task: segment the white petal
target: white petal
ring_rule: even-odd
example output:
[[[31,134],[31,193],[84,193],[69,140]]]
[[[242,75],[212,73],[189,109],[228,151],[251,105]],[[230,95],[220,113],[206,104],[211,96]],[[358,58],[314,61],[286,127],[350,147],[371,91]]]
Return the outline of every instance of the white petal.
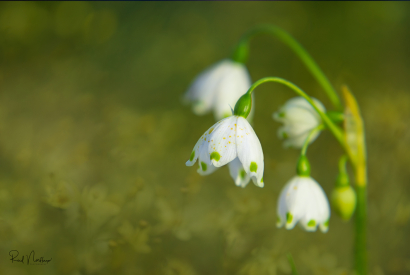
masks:
[[[222,123],[223,123],[224,120],[220,120],[222,121],[217,122],[206,131],[205,132],[199,139],[194,147],[189,160],[186,162],[186,166],[192,166],[196,161],[199,155],[199,150],[203,143],[208,143],[210,133]]]
[[[310,112],[312,116],[314,116],[318,119],[320,119],[320,117],[314,109],[307,100],[302,97],[296,97],[287,101],[282,107],[279,112],[287,112],[291,109],[304,109]],[[325,108],[323,104],[318,100],[316,98],[312,98],[312,99],[315,104],[320,110],[324,112]]]
[[[228,164],[229,169],[231,177],[232,177],[235,182],[236,186],[239,186],[244,187],[248,184],[250,180],[250,176],[245,171],[242,164],[238,158],[236,158]]]
[[[305,141],[309,134],[312,129],[316,127],[308,128],[303,132],[297,135],[292,134],[292,130],[289,129],[289,127],[284,126],[279,128],[277,133],[279,138],[284,139],[284,147],[302,148]],[[320,132],[316,132],[311,136],[310,140],[310,144],[311,143],[319,136]],[[302,127],[305,128],[307,127]]]
[[[215,107],[214,111],[215,119],[219,120],[220,119],[230,115],[231,106],[233,109],[237,101],[243,94],[245,94],[251,85],[251,81],[249,75],[246,68],[242,63],[232,62],[230,68],[226,70],[224,75],[222,76],[218,85],[216,88],[215,101],[214,105]]]
[[[277,227],[282,227],[286,222],[287,218],[288,208],[286,202],[286,197],[288,194],[289,183],[283,187],[283,188],[280,194],[280,195],[277,206],[277,216],[278,214],[277,223]]]
[[[292,217],[287,221],[286,226],[287,229],[292,229],[299,220],[304,216],[305,212],[305,205],[307,204],[308,196],[309,196],[307,187],[304,183],[304,178],[296,176],[289,182],[289,186],[287,190],[286,201],[287,206],[289,214]]]
[[[275,120],[284,124],[284,126],[278,129],[278,137],[285,139],[284,146],[289,147],[301,148],[303,145],[310,131],[316,127],[321,123],[321,118],[309,103],[303,97],[298,97],[288,100],[283,107],[277,112],[272,115]],[[321,102],[313,98],[314,103],[320,110],[325,111],[325,109]],[[312,136],[310,143],[314,141],[320,133],[318,132]]]
[[[213,106],[215,98],[215,94],[218,86],[220,82],[221,78],[225,73],[231,66],[232,61],[228,60],[223,60],[218,63],[207,69],[203,72],[195,79],[186,93],[184,98],[186,102],[193,102],[193,110],[196,114],[200,115],[204,114],[210,110]]]
[[[223,166],[237,157],[236,142],[236,138],[235,136],[236,132],[237,116],[232,116],[223,120],[213,131],[209,136],[208,145],[208,152],[214,166],[219,167]]]
[[[264,162],[263,153],[261,145],[259,140],[254,131],[252,127],[246,119],[242,117],[238,117],[237,124],[236,143],[239,160],[241,161],[246,172],[246,173],[250,174],[255,185],[262,187],[264,186],[263,180]]]
[[[217,169],[212,163],[209,156],[207,143],[208,142],[204,141],[199,149],[199,154],[198,163],[199,167],[197,171],[200,175],[208,175],[212,173]]]
[[[318,225],[323,224],[329,219],[330,211],[329,205],[325,193],[321,187],[316,181],[309,177],[308,180],[310,181],[306,184],[309,186],[309,199],[306,205],[306,209],[305,214],[302,218],[300,222],[304,228],[308,231],[315,231]]]

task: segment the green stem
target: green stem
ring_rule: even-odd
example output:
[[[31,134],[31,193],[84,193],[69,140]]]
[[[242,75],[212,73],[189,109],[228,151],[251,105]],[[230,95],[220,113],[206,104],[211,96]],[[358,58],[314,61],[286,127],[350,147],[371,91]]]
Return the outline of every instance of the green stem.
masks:
[[[355,269],[358,275],[367,275],[367,249],[366,245],[367,217],[367,167],[366,163],[361,163],[363,164],[356,165],[355,169],[356,185],[356,192],[357,198],[355,232]]]
[[[302,156],[306,156],[306,152],[309,144],[312,137],[316,132],[324,129],[324,125],[321,124],[311,130],[308,135],[306,139],[301,150],[301,154]]]
[[[354,96],[346,86],[342,86],[342,90],[346,104],[345,115],[345,131],[351,138],[347,139],[349,147],[347,151],[354,169],[356,188],[357,204],[356,208],[355,237],[354,249],[355,255],[355,268],[356,274],[363,275],[367,275],[367,250],[366,246],[367,198],[367,165],[366,146],[364,125],[359,106]]]
[[[312,99],[303,91],[298,87],[292,83],[284,79],[276,77],[266,77],[257,81],[251,86],[247,92],[250,96],[255,88],[263,83],[268,82],[275,82],[280,83],[288,87],[301,96],[306,99],[320,116],[325,124],[329,129],[345,150],[347,150],[347,147],[342,130],[336,126],[328,116],[316,106]]]
[[[347,155],[343,155],[339,160],[339,172],[343,173],[347,173],[346,166],[346,162],[347,164],[348,157]]]
[[[357,204],[356,208],[355,239],[355,270],[358,275],[363,275],[367,274],[367,262],[366,239],[366,231],[367,209],[367,190],[366,185],[362,186],[356,186]]]
[[[339,172],[337,176],[336,183],[336,188],[339,187],[346,187],[350,185],[350,182],[348,174],[347,175],[346,165],[349,158],[347,155],[343,155],[339,160],[339,165],[338,163],[339,168]]]
[[[250,39],[255,36],[259,34],[265,34],[265,33],[273,35],[292,49],[301,60],[314,77],[322,87],[330,99],[332,103],[338,110],[342,110],[342,105],[339,97],[332,85],[320,68],[306,50],[289,34],[285,31],[278,27],[273,25],[262,25],[257,27],[256,27],[243,35],[236,47],[233,56],[233,60],[244,63],[246,62]]]
[[[289,254],[288,252],[287,256],[289,263],[291,267],[292,273],[292,275],[298,275],[298,274],[293,258],[290,252]]]

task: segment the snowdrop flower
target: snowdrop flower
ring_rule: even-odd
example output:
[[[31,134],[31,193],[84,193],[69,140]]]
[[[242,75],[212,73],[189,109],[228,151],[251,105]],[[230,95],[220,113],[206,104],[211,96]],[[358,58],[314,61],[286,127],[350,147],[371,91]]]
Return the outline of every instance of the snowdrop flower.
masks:
[[[216,123],[203,134],[196,144],[186,165],[191,166],[195,163],[197,159],[199,164],[198,173],[205,175],[212,173],[215,169],[229,163],[231,175],[238,186],[245,187],[251,177],[254,184],[260,187],[264,186],[263,180],[264,162],[263,154],[261,144],[252,127],[245,118],[249,115],[252,100],[250,95],[244,94],[235,106],[235,114]]]
[[[287,147],[301,148],[303,145],[310,131],[318,126],[322,123],[322,119],[310,104],[302,97],[297,97],[289,100],[281,107],[279,111],[273,114],[273,118],[277,121],[283,123],[284,125],[278,129],[278,137],[284,139],[284,146]],[[319,109],[324,112],[325,108],[321,102],[316,99],[311,98]],[[320,132],[318,131],[310,138],[310,143],[316,139]]]
[[[216,121],[231,115],[231,107],[233,107],[239,98],[248,90],[251,85],[251,82],[249,74],[244,64],[225,59],[209,68],[200,74],[193,82],[184,97],[186,103],[193,103],[193,110],[195,114],[202,115],[212,110],[214,111],[214,114]]]
[[[307,231],[316,231],[318,224],[321,232],[327,232],[328,228],[328,223],[330,215],[330,209],[328,200],[321,186],[312,178],[308,176],[294,176],[285,186],[282,190],[280,196],[278,203],[278,217],[277,226],[281,228],[284,224],[287,229],[292,229],[297,222]]]

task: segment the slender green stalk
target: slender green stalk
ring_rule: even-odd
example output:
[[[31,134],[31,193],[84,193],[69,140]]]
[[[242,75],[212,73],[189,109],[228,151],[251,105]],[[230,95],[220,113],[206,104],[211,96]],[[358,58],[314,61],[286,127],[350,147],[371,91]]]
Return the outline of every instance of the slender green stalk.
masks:
[[[322,87],[330,99],[332,103],[338,110],[342,110],[342,105],[339,97],[335,90],[325,75],[320,68],[306,50],[291,35],[282,29],[276,26],[272,25],[263,25],[255,27],[248,32],[243,35],[236,47],[232,59],[239,62],[245,63],[247,58],[249,46],[250,39],[255,36],[261,34],[270,34],[276,37],[281,41],[291,48],[304,64],[318,82]]]
[[[321,124],[311,130],[308,135],[305,141],[301,150],[301,154],[302,156],[306,156],[306,152],[309,144],[312,137],[316,132],[324,129],[324,125]]]
[[[291,267],[292,273],[292,275],[298,275],[298,274],[293,258],[290,252],[289,254],[288,252],[287,256],[289,263]]]
[[[301,96],[306,99],[320,116],[325,124],[339,142],[346,151],[347,149],[343,133],[341,129],[337,127],[329,117],[317,107],[311,98],[303,91],[298,87],[292,83],[284,79],[276,77],[266,77],[257,81],[251,86],[247,92],[248,94],[252,94],[253,90],[258,86],[266,82],[275,82],[280,83],[288,87]]]
[[[357,274],[362,275],[367,274],[367,250],[366,246],[367,214],[367,160],[365,134],[363,119],[360,113],[359,105],[347,86],[343,86],[342,90],[345,102],[346,102],[345,115],[345,126],[347,145],[348,143],[347,152],[354,168],[356,188],[357,202],[356,210],[355,235],[354,252],[355,250],[355,270]]]
[[[366,186],[356,186],[357,203],[356,210],[356,215],[355,219],[356,223],[355,230],[355,269],[358,275],[363,275],[367,274],[367,260],[366,241],[367,235],[366,237],[367,206],[367,190]]]
[[[347,172],[346,168],[346,164],[348,159],[348,156],[347,155],[343,155],[339,160],[339,172],[346,174]]]
[[[355,167],[356,187],[356,192],[357,200],[355,222],[355,248],[354,246],[355,254],[355,269],[358,275],[367,275],[367,244],[366,246],[367,239],[367,177],[367,170],[366,163],[365,163],[361,165],[360,164]]]

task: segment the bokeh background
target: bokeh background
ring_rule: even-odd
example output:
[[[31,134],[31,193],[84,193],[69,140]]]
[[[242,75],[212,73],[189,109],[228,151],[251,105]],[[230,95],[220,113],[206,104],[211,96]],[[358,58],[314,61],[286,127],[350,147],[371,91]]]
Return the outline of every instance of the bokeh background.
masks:
[[[276,202],[281,188],[294,174],[298,151],[284,148],[276,136],[278,125],[270,116],[293,94],[279,84],[265,84],[256,91],[254,128],[262,144],[265,157],[265,188],[259,188],[250,183],[244,190],[235,186],[225,167],[206,177],[198,176],[196,168],[184,166],[196,141],[214,122],[213,114],[197,117],[181,101],[181,97],[195,76],[208,66],[230,55],[232,48],[244,32],[260,23],[273,23],[288,31],[306,47],[339,92],[342,84],[348,84],[361,106],[367,132],[369,172],[369,212],[368,235],[369,269],[373,275],[410,273],[410,81],[410,2],[331,2],[121,2],[51,2],[1,2],[0,7],[0,274],[182,274],[291,274],[286,255],[291,252],[300,274],[352,274],[352,222],[344,222],[332,211],[329,233],[307,233],[297,227],[290,231],[276,228]],[[278,76],[290,80],[332,109],[330,103],[319,86],[292,52],[272,36],[259,36],[252,41],[248,68],[253,81],[266,76]],[[337,163],[342,151],[332,136],[325,132],[311,145],[308,153],[312,167],[312,175],[330,196],[337,172]],[[49,264],[42,266],[11,263],[9,250],[18,250],[23,256],[34,250],[37,257],[53,258]]]

